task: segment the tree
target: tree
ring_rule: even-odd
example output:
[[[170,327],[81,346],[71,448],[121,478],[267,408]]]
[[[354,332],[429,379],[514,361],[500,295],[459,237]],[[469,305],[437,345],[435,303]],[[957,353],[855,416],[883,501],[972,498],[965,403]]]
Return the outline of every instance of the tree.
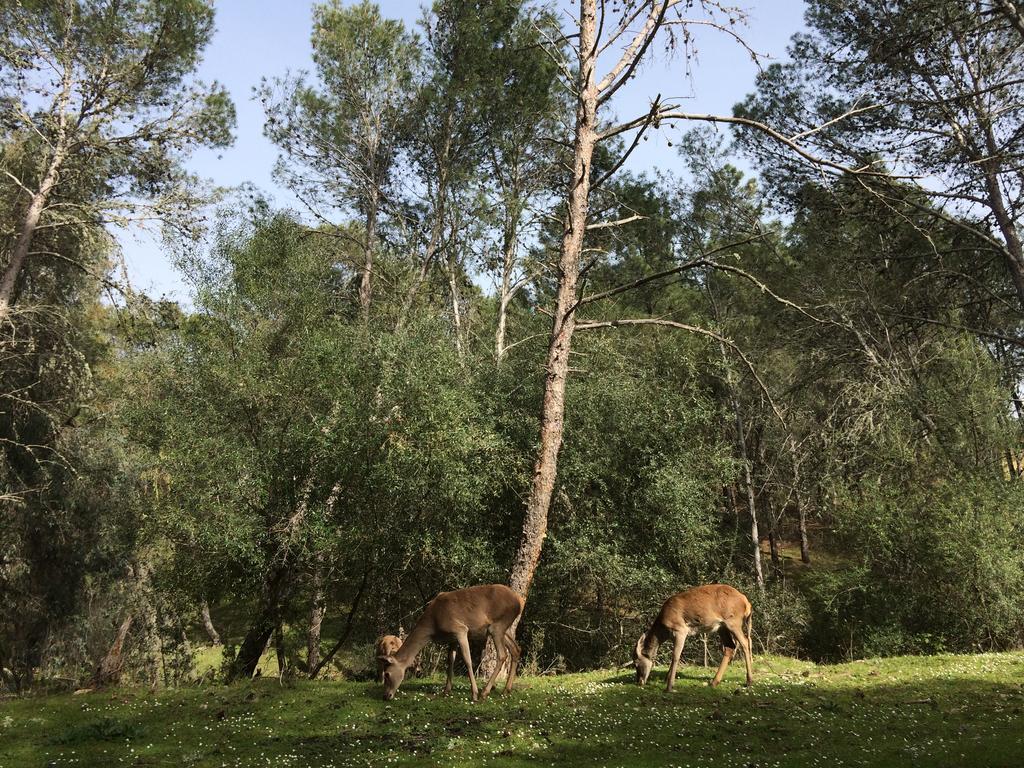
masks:
[[[348,8],[334,0],[315,6],[312,44],[319,85],[308,84],[303,76],[275,81],[280,94],[265,82],[260,94],[267,111],[266,134],[286,152],[278,173],[321,220],[328,220],[321,208],[325,205],[338,210],[356,212],[362,220],[359,297],[363,313],[369,312],[381,210],[396,206],[392,184],[408,121],[420,51],[416,39],[406,32],[401,22],[381,18],[379,8],[368,0]]]
[[[177,213],[189,202],[180,161],[195,146],[220,147],[229,143],[234,108],[221,87],[203,87],[190,78],[213,31],[213,9],[206,0],[139,0],[127,4],[113,0],[34,0],[4,5],[0,12],[0,102],[3,106],[4,177],[20,191],[14,225],[4,242],[5,261],[0,279],[0,319],[6,319],[17,298],[18,281],[29,257],[70,258],[74,255],[33,251],[34,238],[39,230],[126,221],[133,218],[165,219]],[[11,165],[12,147],[23,146],[33,162]],[[88,193],[77,200],[60,195],[72,185]],[[92,180],[85,185],[75,179],[83,176]]]
[[[562,41],[572,40],[576,63],[558,58],[560,70],[576,100],[570,176],[566,179],[562,206],[563,226],[554,273],[557,278],[545,371],[546,378],[540,424],[540,433],[520,542],[512,567],[510,586],[524,596],[528,595],[547,532],[548,513],[555,485],[565,417],[565,397],[577,311],[589,298],[580,295],[586,232],[621,226],[637,219],[636,215],[610,221],[590,221],[591,190],[599,188],[620,168],[648,129],[664,120],[685,119],[674,104],[664,104],[656,97],[648,114],[611,125],[603,119],[613,97],[626,84],[660,35],[667,35],[671,47],[677,42],[685,47],[691,42],[689,26],[696,22],[727,30],[740,14],[711,0],[698,4],[705,17],[693,20],[682,15],[693,4],[670,1],[612,3],[601,0],[580,0],[578,20],[572,35],[563,35]],[[594,156],[600,144],[632,132],[633,141],[600,177],[594,174]],[[599,64],[610,57],[605,54],[619,46],[622,50],[599,75]],[[610,327],[607,323],[582,323],[579,328]],[[677,265],[673,273],[688,268]],[[716,11],[726,19],[718,22]]]
[[[770,66],[759,78],[758,92],[738,108],[737,116],[769,122],[787,135],[800,136],[806,147],[834,160],[888,171],[886,175],[862,176],[863,184],[884,200],[906,199],[899,188],[911,178],[929,202],[920,208],[933,222],[953,223],[982,238],[1003,263],[1019,309],[1024,310],[1024,253],[1019,226],[1024,196],[1019,168],[1024,157],[1024,137],[1019,129],[1024,114],[1024,38],[1014,23],[1014,7],[999,0],[901,0],[895,3],[878,0],[814,1],[808,7],[809,34],[794,37],[791,64]],[[772,176],[787,190],[796,191],[808,176],[775,142],[751,132],[746,141],[763,161],[773,164]]]

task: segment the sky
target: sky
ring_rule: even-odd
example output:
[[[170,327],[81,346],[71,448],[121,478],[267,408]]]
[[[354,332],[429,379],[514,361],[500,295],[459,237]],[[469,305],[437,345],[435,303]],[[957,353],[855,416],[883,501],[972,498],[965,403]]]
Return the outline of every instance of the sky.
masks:
[[[197,152],[189,161],[189,170],[219,186],[231,187],[250,182],[277,205],[299,208],[294,199],[274,181],[272,171],[279,152],[263,135],[264,114],[252,91],[265,78],[312,68],[310,37],[314,0],[216,0],[216,32],[206,52],[198,74],[203,81],[218,81],[229,90],[237,110],[236,142],[229,149]],[[634,81],[615,96],[614,109],[621,119],[646,113],[653,96],[685,98],[684,108],[691,112],[731,114],[732,106],[752,90],[757,68],[745,51],[724,34],[703,28],[696,30],[697,59],[688,78],[681,61],[657,57],[645,64]],[[131,285],[153,296],[188,301],[188,289],[164,252],[156,231],[137,229],[117,232]],[[803,27],[804,0],[736,0],[748,11],[747,25],[739,30],[751,48],[768,58],[761,63],[783,60],[790,37]],[[681,170],[682,162],[668,143],[678,131],[661,130],[642,143],[625,168],[632,171]],[[422,0],[378,0],[383,16],[401,19],[412,28],[422,15]],[[576,7],[563,0],[567,14]]]

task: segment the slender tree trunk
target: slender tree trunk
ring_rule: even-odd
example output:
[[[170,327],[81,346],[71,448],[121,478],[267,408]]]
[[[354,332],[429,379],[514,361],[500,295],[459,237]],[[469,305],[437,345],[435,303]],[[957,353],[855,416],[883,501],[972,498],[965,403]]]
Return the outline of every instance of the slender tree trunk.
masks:
[[[323,581],[323,557],[319,555],[313,573],[313,590],[307,640],[307,674],[312,678],[313,670],[317,669],[320,659],[321,628],[325,612],[325,597]]]
[[[285,584],[291,576],[286,567],[276,567],[266,580],[255,616],[228,671],[228,681],[251,678],[278,624],[278,615]]]
[[[981,161],[983,169],[989,206],[1005,242],[1007,264],[1022,310],[1024,310],[1024,248],[1016,221],[1008,209],[1002,186],[1000,182],[999,171],[1003,155],[992,126],[991,115],[976,94],[974,100],[974,110],[980,125],[984,126],[983,136],[985,143],[986,157]],[[975,88],[980,87],[975,79]]]
[[[201,616],[205,630],[211,642],[216,646],[222,645],[222,640],[213,623],[208,603],[204,598],[200,605]]]
[[[809,543],[807,529],[806,509],[804,503],[801,488],[800,466],[797,452],[792,440],[789,440],[789,449],[793,467],[793,497],[797,509],[801,559],[804,564],[810,564]]]
[[[364,264],[362,272],[359,293],[359,302],[365,318],[369,313],[372,294],[372,276],[374,260],[374,252],[376,245],[376,237],[378,210],[377,196],[375,192],[370,197],[365,223]]]
[[[57,182],[66,151],[59,143],[37,192],[33,195],[20,224],[17,237],[8,262],[0,275],[0,320],[4,320],[9,316],[14,300],[14,293],[18,277],[29,254],[33,238],[43,211]]]
[[[763,591],[765,585],[762,564],[755,494],[750,463],[745,444],[743,422],[738,402],[734,396],[733,403],[737,432],[738,447],[742,464],[743,481],[745,486],[747,498],[747,504],[750,516],[750,535],[752,547],[754,577],[758,588]]]
[[[92,682],[94,686],[101,687],[118,684],[123,667],[123,646],[134,620],[133,614],[128,614],[121,624],[113,642],[95,671]]]
[[[310,497],[314,489],[315,475],[311,473],[302,486],[295,509],[286,522],[280,535],[274,538],[267,556],[271,564],[263,579],[262,591],[256,612],[237,654],[228,671],[228,681],[243,677],[251,677],[280,620],[281,607],[293,585],[294,567],[292,561],[292,548],[295,538],[301,529],[309,512]],[[332,487],[325,504],[328,511],[333,510],[342,490],[341,482],[336,482]],[[333,428],[340,413],[339,404],[335,403],[323,432],[327,435]]]
[[[733,378],[733,374],[724,343],[719,340],[719,350],[726,372],[726,386],[734,417],[736,451],[741,463],[742,482],[746,492],[747,507],[750,517],[750,538],[752,546],[753,564],[753,574],[758,588],[764,591],[764,579],[762,565],[755,494],[750,459],[746,444],[745,429],[739,400]],[[716,321],[720,322],[719,311],[709,282],[706,288]]]
[[[456,349],[460,360],[464,360],[465,354],[463,339],[463,328],[461,307],[457,279],[455,259],[453,254],[449,259],[446,267],[452,310],[452,318]]]
[[[778,531],[773,521],[769,530],[769,536],[770,554],[774,573],[778,576],[782,571],[781,558],[778,546]]]
[[[364,572],[359,588],[350,608],[345,627],[335,644],[316,666],[312,667],[309,676],[313,680],[319,673],[333,658],[347,640],[354,624],[354,618],[357,613],[368,582],[371,569],[367,568]]]
[[[287,672],[287,660],[285,640],[283,626],[282,622],[279,619],[274,632],[275,648],[278,670],[278,678],[283,680]]]
[[[574,310],[577,301],[580,260],[587,221],[591,174],[591,161],[597,139],[597,91],[595,82],[596,48],[596,0],[581,0],[579,49],[581,56],[578,80],[578,97],[575,132],[573,177],[568,192],[566,222],[562,240],[559,267],[559,283],[550,336],[540,429],[540,437],[521,538],[511,571],[510,586],[525,598],[528,594],[541,553],[547,530],[548,513],[556,479],[558,456],[563,436],[566,382],[569,370],[569,357],[575,324]]]
[[[798,492],[797,494],[796,501],[798,516],[798,520],[800,543],[801,561],[805,564],[809,564],[811,560],[809,552],[809,543],[807,531],[806,509]]]
[[[439,217],[432,226],[430,238],[419,270],[412,283],[406,292],[395,327],[397,331],[403,328],[412,309],[416,296],[429,275],[431,267],[439,249],[443,232],[442,228],[443,224]]]
[[[497,363],[501,363],[505,354],[506,348],[505,339],[506,335],[507,321],[508,297],[503,294],[499,301],[498,314],[495,337],[495,358]]]
[[[495,360],[500,364],[505,354],[506,344],[507,312],[511,301],[512,279],[515,266],[515,254],[516,240],[514,227],[506,226],[503,238],[503,258],[502,283],[500,292],[496,332],[495,337]]]
[[[1024,246],[1015,222],[1005,207],[998,177],[991,173],[986,175],[986,184],[991,208],[1006,245],[1006,259],[1009,272],[1022,309],[1024,309]]]

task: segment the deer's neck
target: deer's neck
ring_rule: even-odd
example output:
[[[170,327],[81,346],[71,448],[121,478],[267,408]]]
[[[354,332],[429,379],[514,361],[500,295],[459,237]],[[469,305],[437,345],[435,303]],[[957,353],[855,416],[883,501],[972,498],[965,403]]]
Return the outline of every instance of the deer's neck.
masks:
[[[657,618],[646,633],[642,649],[643,655],[650,659],[654,659],[660,644],[666,640],[669,634],[668,630],[662,623]]]
[[[402,644],[399,650],[395,655],[395,659],[405,667],[410,666],[418,654],[432,639],[433,635],[432,622],[426,622],[424,616],[413,628]]]

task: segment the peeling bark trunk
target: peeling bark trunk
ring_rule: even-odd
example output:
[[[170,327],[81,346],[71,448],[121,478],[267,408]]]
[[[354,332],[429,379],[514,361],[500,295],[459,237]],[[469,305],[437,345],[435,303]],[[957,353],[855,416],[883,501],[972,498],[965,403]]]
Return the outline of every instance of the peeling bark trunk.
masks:
[[[119,684],[123,666],[123,646],[134,620],[134,615],[128,614],[121,624],[113,642],[94,672],[92,683],[96,688]]]
[[[7,264],[0,276],[0,320],[7,319],[14,302],[14,293],[18,278],[28,256],[33,238],[43,211],[58,180],[60,169],[64,161],[66,150],[59,144],[37,191],[33,196],[20,225],[16,241]]]
[[[734,399],[734,406],[738,437],[738,444],[742,466],[743,481],[746,488],[747,502],[750,518],[750,535],[753,558],[753,572],[757,586],[763,592],[765,584],[763,573],[757,513],[754,488],[751,470],[744,439],[743,424],[738,402]]]
[[[216,646],[222,645],[222,640],[213,623],[208,603],[206,600],[203,600],[200,606],[201,616],[205,630],[211,642]]]
[[[769,532],[769,537],[770,553],[773,569],[776,575],[781,574],[782,568],[780,555],[778,547],[778,536],[775,524],[771,524]]]
[[[265,583],[256,613],[234,659],[229,668],[227,677],[229,682],[241,678],[251,678],[257,668],[260,659],[273,635],[278,623],[278,615],[285,584],[290,575],[287,568],[277,567]]]
[[[283,628],[283,624],[279,621],[274,631],[275,648],[278,670],[278,678],[283,680],[287,673],[287,661],[286,648]]]
[[[364,262],[359,289],[359,300],[364,316],[368,316],[371,304],[372,292],[372,276],[374,260],[374,250],[376,246],[376,236],[378,209],[377,195],[373,194],[370,199],[365,222]]]
[[[325,611],[325,598],[323,582],[323,572],[322,557],[319,557],[313,573],[313,590],[307,639],[307,675],[312,678],[314,670],[318,668],[320,657],[321,629]]]
[[[800,478],[799,463],[796,456],[796,452],[792,445],[790,448],[793,459],[793,474],[794,482],[793,491],[798,517],[798,523],[800,543],[801,560],[805,565],[810,563],[809,545],[807,529],[806,511],[800,487]]]
[[[514,228],[506,226],[503,238],[503,258],[502,283],[500,291],[497,324],[495,335],[495,360],[500,364],[505,354],[506,344],[507,313],[512,297],[512,279],[515,266],[515,250],[516,240]]]
[[[801,560],[804,564],[809,564],[811,560],[809,552],[809,544],[807,530],[806,511],[801,499],[798,497],[796,502],[797,506],[800,542]]]
[[[565,393],[572,339],[576,324],[574,312],[578,296],[578,278],[588,210],[591,175],[591,160],[597,140],[597,108],[598,94],[595,82],[596,47],[596,9],[594,0],[581,0],[579,49],[581,57],[578,79],[578,98],[575,129],[573,178],[568,193],[566,218],[559,263],[559,282],[545,370],[546,375],[540,429],[540,438],[521,537],[511,572],[510,586],[523,597],[527,597],[541,553],[547,530],[548,514],[556,479],[558,456],[562,441],[565,409]]]
[[[1024,247],[1015,222],[1006,207],[1000,186],[998,176],[993,172],[988,172],[985,177],[990,207],[993,212],[998,228],[1003,236],[1006,247],[1006,262],[1021,308],[1024,309]],[[995,141],[990,141],[988,146],[995,147]]]
[[[454,257],[450,257],[446,267],[452,311],[452,318],[456,349],[460,360],[464,360],[465,356],[465,351],[463,341],[463,328],[461,308]]]
[[[412,309],[416,296],[427,278],[440,245],[442,223],[439,218],[432,228],[431,236],[420,269],[409,288],[403,301],[395,328],[399,330],[403,328]]]
[[[316,666],[311,668],[309,675],[309,679],[314,679],[319,673],[333,658],[349,637],[353,625],[353,621],[358,610],[367,585],[371,570],[367,568],[364,572],[359,588],[350,608],[345,627],[335,644],[331,649]]]

